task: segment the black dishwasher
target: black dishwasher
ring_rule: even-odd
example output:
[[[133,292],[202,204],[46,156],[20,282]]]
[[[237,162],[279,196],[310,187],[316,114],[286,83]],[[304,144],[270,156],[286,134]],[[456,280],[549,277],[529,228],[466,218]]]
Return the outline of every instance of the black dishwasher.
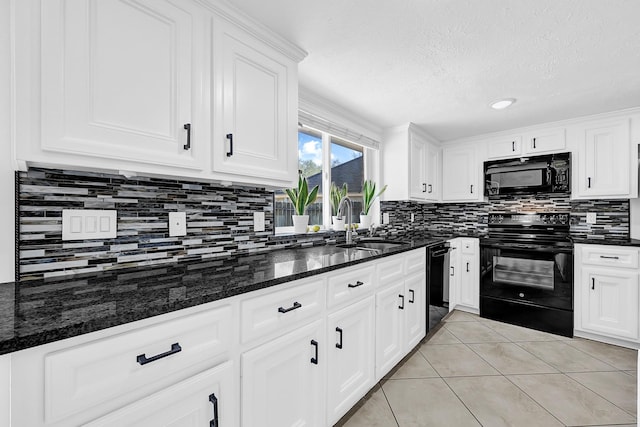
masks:
[[[427,299],[426,303],[428,323],[428,331],[438,324],[441,320],[449,311],[449,253],[451,249],[449,242],[443,242],[428,248],[427,257],[427,284],[428,290],[426,293]]]

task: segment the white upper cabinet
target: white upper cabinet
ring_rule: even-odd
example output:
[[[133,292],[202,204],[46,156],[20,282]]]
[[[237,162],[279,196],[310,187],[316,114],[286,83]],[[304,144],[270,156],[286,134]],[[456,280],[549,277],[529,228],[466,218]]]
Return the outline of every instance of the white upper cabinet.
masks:
[[[492,138],[487,141],[487,158],[491,159],[515,157],[523,155],[532,155],[543,154],[566,151],[566,137],[564,128],[553,128],[549,129],[544,129],[528,132],[522,135],[511,135]]]
[[[497,158],[510,157],[519,156],[522,152],[522,136],[508,136],[506,137],[501,137],[490,140],[487,144],[488,158],[492,159]]]
[[[41,114],[40,141],[31,141],[35,145],[30,147],[21,139],[18,145],[18,158],[46,161],[49,152],[102,158],[192,169],[202,169],[206,130],[194,109],[197,95],[201,90],[198,73],[203,66],[202,44],[204,29],[201,13],[191,2],[174,3],[167,1],[138,0],[134,1],[69,1],[53,0],[41,2],[41,48],[40,52]]]
[[[566,150],[566,136],[564,128],[554,128],[550,129],[544,129],[528,133],[523,136],[523,154],[541,154],[564,151]]]
[[[483,188],[480,173],[482,163],[477,158],[475,146],[456,146],[450,147],[444,146],[442,154],[443,158],[442,165],[442,201],[479,201],[483,200]]]
[[[630,150],[630,125],[629,118],[604,122],[588,123],[579,127],[577,134],[578,143],[577,160],[574,164],[577,168],[577,176],[574,174],[573,194],[574,198],[594,198],[617,197],[623,198],[636,197],[631,193],[631,189],[630,158],[637,159],[637,154]]]
[[[223,173],[284,181],[295,181],[297,173],[297,64],[283,55],[271,51],[267,45],[231,25],[221,21],[214,38],[218,43],[215,48],[221,75],[220,88],[222,107],[216,109],[223,114],[219,126],[213,126],[213,171]]]
[[[273,186],[291,185],[295,180],[297,165],[297,63],[305,53],[228,6],[214,2],[151,0],[89,0],[85,1],[41,0],[16,1],[14,40],[16,49],[26,53],[15,60],[16,99],[14,116],[16,155],[19,164],[35,164],[53,167],[78,167],[219,180]]]
[[[386,131],[382,151],[383,181],[389,186],[384,196],[386,200],[399,200],[440,201],[440,183],[441,151],[438,143],[411,124],[407,126]]]

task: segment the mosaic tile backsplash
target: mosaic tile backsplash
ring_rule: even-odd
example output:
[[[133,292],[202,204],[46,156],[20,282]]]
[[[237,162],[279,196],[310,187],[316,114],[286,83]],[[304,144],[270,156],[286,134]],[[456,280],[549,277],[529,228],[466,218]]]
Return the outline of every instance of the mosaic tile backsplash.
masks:
[[[119,175],[61,170],[33,168],[17,174],[17,194],[19,209],[19,259],[18,278],[23,280],[190,260],[199,260],[245,253],[253,253],[282,248],[311,246],[344,240],[344,233],[326,233],[302,236],[273,236],[273,192],[262,188],[238,186],[226,187],[215,184],[144,177],[125,178]],[[629,238],[629,200],[570,201],[567,196],[550,199],[544,196],[524,198],[509,197],[488,203],[460,203],[444,204],[405,202],[382,202],[381,211],[390,213],[390,224],[378,228],[379,234],[391,236],[426,232],[481,235],[487,231],[487,219],[489,211],[554,211],[571,212],[571,233],[578,236]],[[118,211],[118,231],[115,239],[72,241],[61,241],[62,209],[114,209]],[[168,237],[168,215],[169,211],[185,211],[187,215],[187,237]],[[253,232],[253,215],[254,211],[265,211],[265,232]],[[586,212],[598,212],[598,225],[586,225]]]
[[[225,187],[212,184],[173,180],[139,177],[129,179],[118,175],[32,168],[26,173],[19,173],[19,201],[20,279],[52,276],[72,272],[78,273],[98,271],[105,269],[165,263],[191,259],[202,259],[242,252],[266,250],[268,238],[273,232],[273,193],[264,189],[249,187]],[[113,239],[77,241],[61,241],[62,209],[117,209],[117,237]],[[169,211],[185,211],[187,215],[187,237],[168,237],[168,215]],[[252,232],[254,211],[264,211],[266,230],[258,233]]]
[[[452,203],[442,204],[399,201],[384,201],[381,205],[381,211],[390,213],[390,224],[383,227],[388,235],[410,235],[414,233],[427,232],[449,234],[462,234],[481,235],[487,232],[488,212],[569,212],[571,216],[571,235],[575,237],[599,239],[609,238],[618,239],[628,239],[630,235],[629,199],[611,200],[570,200],[569,196],[555,196],[551,198],[546,195],[520,197],[512,196],[480,203]],[[597,224],[586,224],[586,212],[595,212],[597,216]],[[412,212],[414,216],[414,223],[410,221]]]

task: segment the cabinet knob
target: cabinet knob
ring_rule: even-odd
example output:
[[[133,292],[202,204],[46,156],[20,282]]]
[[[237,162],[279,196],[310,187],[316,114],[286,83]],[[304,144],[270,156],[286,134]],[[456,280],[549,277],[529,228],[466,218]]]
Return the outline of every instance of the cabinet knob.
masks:
[[[404,295],[400,294],[399,296],[401,299],[401,304],[398,308],[402,310],[404,309]]]
[[[339,341],[340,342],[336,343],[336,348],[341,349],[343,348],[343,329],[339,327],[336,327],[336,332],[338,332],[339,336]]]
[[[182,349],[179,343],[173,343],[169,351],[147,358],[145,354],[137,355],[136,360],[140,365],[144,365],[174,354],[180,352]]]
[[[314,340],[311,340],[311,345],[314,346],[315,350],[315,357],[312,357],[310,360],[311,363],[317,365],[318,363],[318,342]]]
[[[592,285],[591,289],[594,290],[595,290],[595,278],[592,278]]]
[[[536,149],[536,139],[534,136],[533,141],[533,149]]]

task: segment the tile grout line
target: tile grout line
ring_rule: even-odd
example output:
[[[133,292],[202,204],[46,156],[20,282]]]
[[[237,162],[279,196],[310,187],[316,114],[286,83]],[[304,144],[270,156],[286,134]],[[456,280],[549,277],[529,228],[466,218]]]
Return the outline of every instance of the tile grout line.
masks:
[[[535,399],[531,396],[524,390],[515,383],[507,376],[505,375],[504,377],[519,390],[537,404],[552,417],[558,421],[561,425],[566,426],[568,425],[564,423],[546,408],[543,404]],[[559,375],[557,374],[541,374],[544,375]]]
[[[390,410],[393,416],[396,423],[396,427],[399,427],[400,424],[399,423],[395,413],[391,404],[387,396],[382,384],[382,380],[378,383],[385,399]]]
[[[633,417],[637,421],[637,414],[631,413],[610,400],[585,384],[584,384],[567,374],[574,373],[572,372],[568,373],[562,372],[565,376],[579,385],[587,389],[611,404],[617,408]],[[599,372],[609,373],[613,371],[596,371]],[[584,372],[588,374],[592,372]]]

